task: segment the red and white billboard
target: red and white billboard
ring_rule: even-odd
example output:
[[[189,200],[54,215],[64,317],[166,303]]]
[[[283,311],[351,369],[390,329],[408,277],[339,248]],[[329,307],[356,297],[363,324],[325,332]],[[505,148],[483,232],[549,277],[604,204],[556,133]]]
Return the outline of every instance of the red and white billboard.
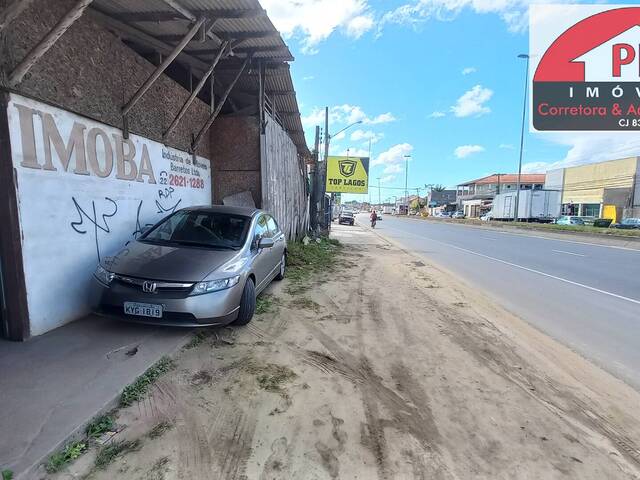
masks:
[[[531,102],[531,126],[533,131],[639,131],[640,125],[640,6],[600,5],[532,5],[530,10]]]

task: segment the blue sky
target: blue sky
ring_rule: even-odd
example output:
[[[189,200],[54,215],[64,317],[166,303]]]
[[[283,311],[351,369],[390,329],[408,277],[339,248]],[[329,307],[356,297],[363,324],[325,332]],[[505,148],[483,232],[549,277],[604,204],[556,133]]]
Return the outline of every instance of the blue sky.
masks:
[[[321,124],[325,104],[331,108],[330,132],[337,132],[351,121],[361,119],[366,123],[350,128],[344,137],[332,139],[331,154],[367,154],[369,136],[373,138],[370,185],[376,185],[379,176],[384,187],[404,188],[404,155],[410,153],[409,187],[424,187],[426,183],[450,186],[495,172],[508,173],[517,171],[525,69],[525,63],[516,55],[528,51],[527,2],[508,0],[417,0],[406,2],[363,0],[295,0],[295,8],[292,0],[262,0],[263,5],[276,25],[283,33],[296,59],[291,68],[307,134],[307,142],[312,147],[314,124]],[[636,134],[621,136],[586,134],[534,134],[527,131],[525,136],[524,171],[536,172],[560,166],[612,159],[640,152],[640,137]],[[383,188],[382,199],[403,191]],[[377,201],[377,188],[372,188],[373,200]]]

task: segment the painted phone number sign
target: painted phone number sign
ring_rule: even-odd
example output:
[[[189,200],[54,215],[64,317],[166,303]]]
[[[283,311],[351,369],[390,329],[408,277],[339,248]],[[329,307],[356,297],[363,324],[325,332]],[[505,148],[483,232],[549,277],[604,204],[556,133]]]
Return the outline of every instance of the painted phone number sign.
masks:
[[[623,131],[640,129],[640,25],[640,7],[591,5],[532,5],[530,13],[530,49],[532,54],[531,125],[533,131]]]

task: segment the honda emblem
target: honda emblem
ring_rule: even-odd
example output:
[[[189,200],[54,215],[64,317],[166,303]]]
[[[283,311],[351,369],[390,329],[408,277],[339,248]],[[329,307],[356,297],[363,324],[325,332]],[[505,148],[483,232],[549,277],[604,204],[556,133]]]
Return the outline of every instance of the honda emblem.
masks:
[[[143,292],[148,293],[155,293],[156,291],[157,286],[156,282],[144,281],[142,285],[142,288]]]

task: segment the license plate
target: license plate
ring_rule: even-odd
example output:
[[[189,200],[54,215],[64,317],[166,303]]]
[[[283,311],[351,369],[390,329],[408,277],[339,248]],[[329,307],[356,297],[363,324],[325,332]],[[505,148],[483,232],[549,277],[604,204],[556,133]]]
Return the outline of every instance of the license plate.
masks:
[[[124,308],[125,314],[130,315],[151,317],[158,318],[162,318],[162,306],[160,305],[144,303],[132,302],[124,302]]]

